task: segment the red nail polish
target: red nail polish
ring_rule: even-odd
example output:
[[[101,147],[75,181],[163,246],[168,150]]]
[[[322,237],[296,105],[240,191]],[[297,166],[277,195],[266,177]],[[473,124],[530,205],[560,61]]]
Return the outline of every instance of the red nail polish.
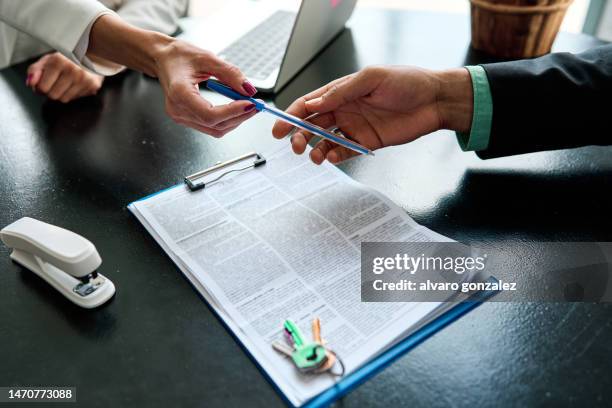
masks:
[[[243,88],[248,95],[251,96],[255,95],[257,92],[256,88],[249,82],[247,81],[246,80],[243,84]]]
[[[255,105],[253,104],[251,104],[247,106],[244,108],[245,113],[246,112],[250,112],[255,109]]]
[[[31,81],[33,75],[32,74],[28,74],[26,80],[26,86],[29,86],[29,82]]]

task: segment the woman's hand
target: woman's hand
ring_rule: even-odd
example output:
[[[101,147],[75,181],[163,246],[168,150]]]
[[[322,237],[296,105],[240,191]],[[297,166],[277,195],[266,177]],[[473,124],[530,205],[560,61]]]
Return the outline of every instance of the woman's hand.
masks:
[[[256,114],[255,105],[247,101],[235,101],[228,104],[215,106],[201,96],[199,89],[199,83],[208,79],[213,76],[244,95],[253,96],[256,92],[255,87],[250,84],[238,68],[224,61],[209,51],[203,50],[184,41],[174,40],[156,54],[157,65],[155,71],[166,96],[166,111],[169,116],[178,123],[198,130],[215,137],[220,137],[236,128],[244,121]]]
[[[58,52],[46,54],[28,68],[26,84],[33,90],[45,95],[50,99],[66,103],[78,98],[88,96],[95,95],[101,87],[105,77],[90,72],[82,68],[68,59]]]
[[[92,27],[87,55],[93,57],[129,67],[159,79],[165,95],[165,104],[168,115],[177,122],[216,137],[220,137],[239,126],[242,122],[256,114],[255,106],[247,101],[235,101],[225,105],[215,106],[202,97],[199,91],[199,83],[213,76],[245,96],[253,96],[256,91],[239,69],[219,58],[210,52],[199,48],[184,41],[158,33],[137,28],[128,24],[117,16],[106,14],[97,19]]]
[[[304,118],[314,113],[321,114],[312,122],[324,128],[336,126],[352,139],[373,150],[393,145],[408,143],[423,135],[445,128],[460,131],[468,131],[471,125],[472,109],[472,96],[471,79],[466,69],[460,69],[437,72],[411,67],[369,67],[359,72],[337,80],[297,100],[287,109],[288,113]],[[312,149],[310,156],[313,163],[320,164],[326,159],[333,163],[337,163],[359,154],[323,139]],[[303,154],[312,135],[300,130],[291,137],[294,153]],[[291,125],[278,121],[273,128],[273,134],[277,139],[286,136],[292,129]]]

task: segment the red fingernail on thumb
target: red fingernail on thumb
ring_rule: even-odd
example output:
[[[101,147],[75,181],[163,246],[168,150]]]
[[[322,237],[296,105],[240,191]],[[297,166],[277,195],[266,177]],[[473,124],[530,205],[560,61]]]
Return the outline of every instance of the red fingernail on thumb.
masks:
[[[253,104],[249,104],[251,105],[246,106],[244,109],[245,112],[249,112],[253,110],[254,108],[255,110],[255,105]]]
[[[33,76],[32,74],[28,74],[26,80],[26,86],[28,86]]]
[[[247,81],[245,81],[242,86],[243,86],[244,91],[250,96],[252,96],[256,94],[257,92],[256,88],[249,82]]]

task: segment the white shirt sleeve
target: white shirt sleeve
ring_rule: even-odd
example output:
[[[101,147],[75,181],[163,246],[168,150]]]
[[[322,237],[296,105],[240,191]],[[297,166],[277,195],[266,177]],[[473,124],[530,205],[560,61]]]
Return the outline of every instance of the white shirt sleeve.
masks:
[[[103,15],[111,13],[107,10],[100,13],[93,19],[82,34],[73,51],[74,56],[73,60],[78,61],[81,65],[98,74],[108,76],[114,75],[124,70],[125,67],[108,61],[98,60],[95,61],[87,57],[87,51],[89,47],[89,41],[92,27],[96,20]]]
[[[96,0],[40,0],[30,1],[0,0],[0,20],[20,31],[24,32],[49,45],[75,62],[83,65],[100,74],[110,75],[120,71],[121,67],[110,64],[109,65],[91,62],[85,55],[89,44],[89,35],[94,22],[103,15],[113,12]]]
[[[178,29],[178,23],[180,18],[186,16],[189,0],[123,0],[120,7],[117,10],[117,14],[130,24],[143,29],[155,31],[170,35],[174,34]]]

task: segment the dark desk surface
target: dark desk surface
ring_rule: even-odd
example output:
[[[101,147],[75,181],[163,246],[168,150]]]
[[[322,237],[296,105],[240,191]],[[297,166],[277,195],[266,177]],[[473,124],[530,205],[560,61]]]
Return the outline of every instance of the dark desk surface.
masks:
[[[238,346],[177,269],[126,208],[128,203],[179,181],[182,177],[217,161],[276,143],[269,134],[270,120],[260,116],[224,139],[216,140],[175,125],[163,114],[162,92],[155,81],[134,73],[109,81],[100,96],[65,106],[46,102],[24,87],[25,65],[0,72],[0,227],[27,215],[74,230],[94,242],[104,259],[102,271],[117,284],[117,295],[110,304],[92,312],[75,307],[31,273],[9,262],[7,247],[0,246],[0,386],[77,386],[80,406],[281,406],[282,400]],[[612,405],[612,308],[607,305],[575,304],[486,304],[426,342],[344,399],[342,406],[445,406]],[[469,153],[462,153],[450,132],[439,132],[409,145],[382,150],[375,158],[361,158],[341,166],[349,175],[386,193],[420,223],[460,241],[498,243],[540,240],[612,241],[612,163],[609,148],[589,148],[484,161]],[[461,16],[358,10],[348,29],[275,100],[281,106],[320,84],[372,63],[411,64],[434,68],[454,67],[486,59],[468,50],[470,21]],[[554,49],[578,51],[598,43],[587,36],[561,34]]]

